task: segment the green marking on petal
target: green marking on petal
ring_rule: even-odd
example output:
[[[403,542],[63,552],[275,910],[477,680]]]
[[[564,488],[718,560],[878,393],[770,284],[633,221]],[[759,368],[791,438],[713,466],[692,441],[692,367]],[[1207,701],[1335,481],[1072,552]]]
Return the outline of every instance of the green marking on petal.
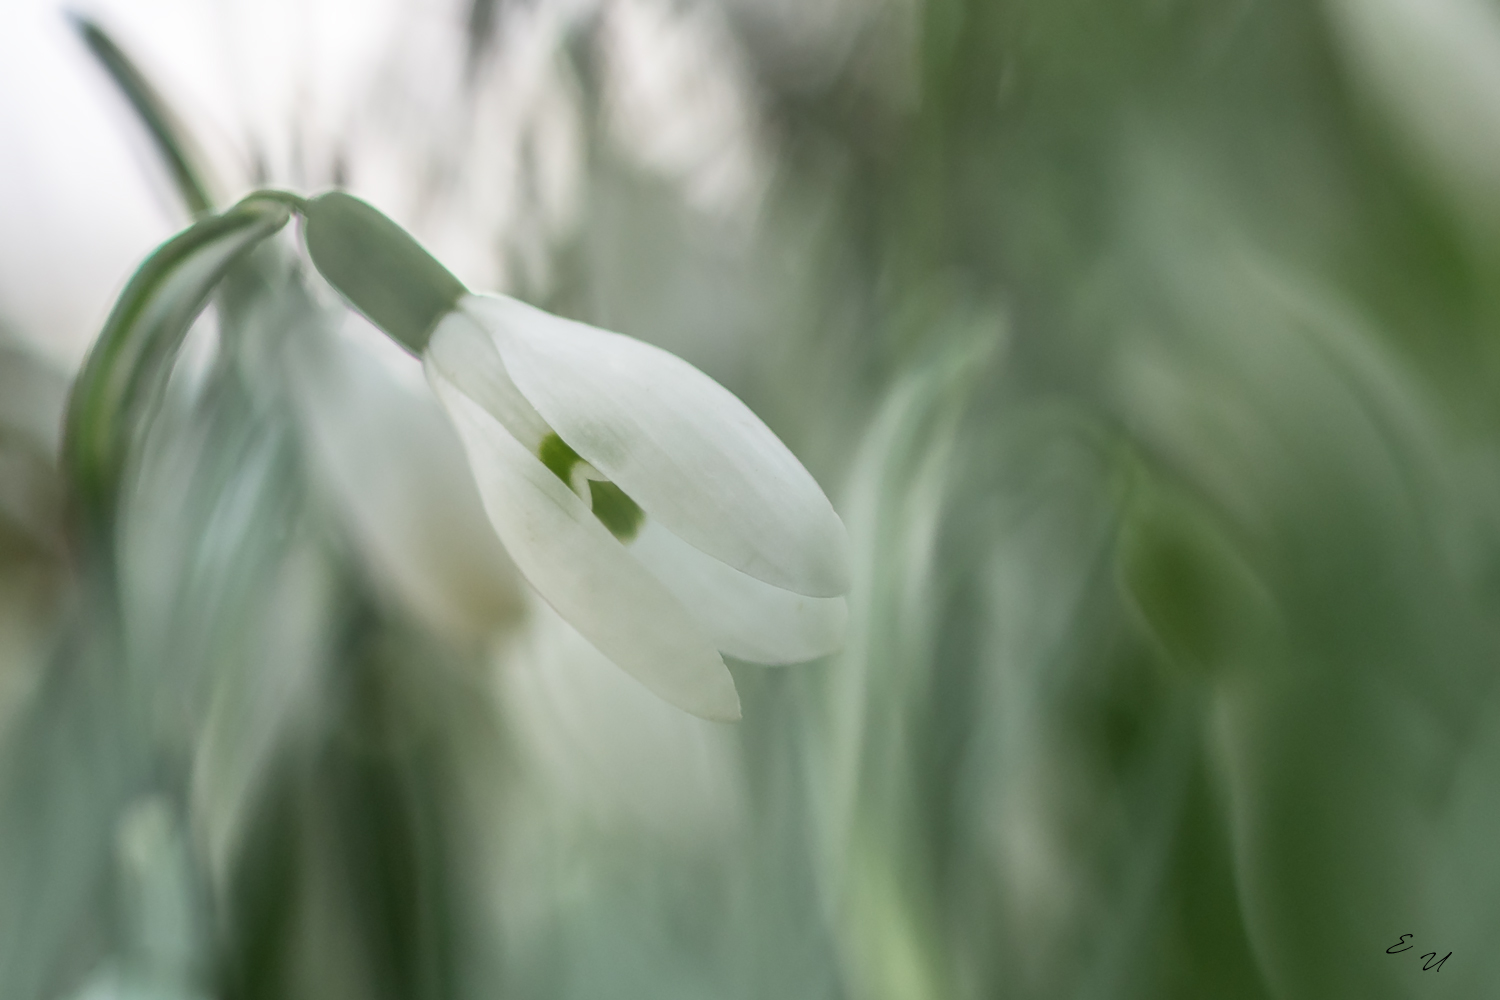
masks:
[[[644,520],[644,511],[616,485],[607,481],[589,480],[589,489],[592,512],[620,542],[628,542],[635,536]],[[584,460],[554,432],[547,435],[538,447],[538,456],[541,462],[563,482],[573,490],[572,474],[576,466]]]
[[[614,483],[606,481],[589,481],[593,513],[616,538],[623,542],[629,542],[640,528],[644,520],[644,511]]]
[[[572,489],[571,474],[573,469],[582,459],[575,451],[554,432],[547,435],[542,441],[538,449],[538,456],[541,462],[561,480]]]

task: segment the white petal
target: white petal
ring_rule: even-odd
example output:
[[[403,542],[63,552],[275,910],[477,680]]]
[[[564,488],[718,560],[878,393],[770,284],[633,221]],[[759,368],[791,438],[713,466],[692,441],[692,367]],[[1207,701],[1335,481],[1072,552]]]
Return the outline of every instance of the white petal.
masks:
[[[845,598],[812,598],[778,588],[749,576],[693,548],[650,517],[628,547],[630,552],[678,598],[720,651],[743,660],[776,665],[803,662],[833,653],[842,646],[847,617]]]
[[[808,596],[831,597],[847,593],[849,578],[848,542],[844,527],[817,483],[784,444],[735,396],[679,357],[634,339],[556,317],[508,297],[470,295],[459,306],[490,332],[515,386],[568,445],[617,484],[644,509],[690,545],[758,579]]]
[[[509,377],[491,336],[472,318],[456,309],[441,320],[430,338],[425,354],[427,361],[446,379],[502,423],[518,441],[535,455],[543,439],[553,431],[520,392]]]
[[[315,459],[313,466],[334,500],[343,508],[360,549],[376,574],[431,623],[464,634],[483,635],[520,613],[519,579],[490,527],[458,439],[412,359],[396,348],[391,359],[375,354],[391,342],[352,313],[343,334],[313,322],[288,340],[286,365]]]
[[[487,412],[445,378],[434,363],[427,364],[428,377],[461,435],[490,520],[522,573],[548,603],[604,655],[669,702],[704,718],[728,721],[740,718],[739,699],[726,666],[678,601],[628,553],[574,493]]]

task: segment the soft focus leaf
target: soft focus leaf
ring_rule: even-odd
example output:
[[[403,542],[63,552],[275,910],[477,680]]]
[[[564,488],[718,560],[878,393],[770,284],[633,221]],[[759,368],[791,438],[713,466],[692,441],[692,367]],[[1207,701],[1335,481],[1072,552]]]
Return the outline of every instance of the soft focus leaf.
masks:
[[[145,127],[170,171],[179,195],[191,214],[198,215],[211,211],[216,203],[202,160],[166,101],[135,64],[99,24],[85,16],[74,14],[71,19],[83,40],[120,89]]]
[[[953,475],[958,422],[976,381],[995,352],[998,335],[990,322],[973,329],[962,328],[938,356],[910,372],[890,389],[861,446],[851,484],[851,526],[863,563],[856,569],[849,645],[826,678],[827,714],[821,788],[814,788],[825,890],[846,909],[838,930],[847,960],[846,973],[862,996],[878,997],[941,995],[948,990],[947,941],[939,931],[940,884],[933,878],[933,857],[944,848],[932,839],[934,822],[940,822],[921,797],[920,742],[938,711],[942,611],[933,594],[938,523]]]
[[[74,641],[62,649],[22,721],[8,732],[0,778],[0,959],[6,1000],[40,1000],[66,985],[67,970],[78,958],[73,946],[78,934],[99,931],[112,858],[113,823],[119,809],[144,786],[148,773],[145,751],[133,725],[120,674],[112,669],[108,617],[100,614],[90,625],[76,630]]]
[[[0,532],[14,525],[33,543],[45,549],[60,550],[62,538],[61,502],[64,491],[57,469],[63,415],[69,386],[64,374],[23,349],[0,342]]]
[[[1500,71],[1500,11],[1484,0],[1325,0],[1335,37],[1352,74],[1363,83],[1395,126],[1400,139],[1421,166],[1429,170],[1446,190],[1460,216],[1475,214],[1467,223],[1489,242],[1500,236]]]
[[[0,435],[19,438],[52,460],[57,459],[62,429],[62,421],[68,388],[65,374],[23,348],[0,342]]]

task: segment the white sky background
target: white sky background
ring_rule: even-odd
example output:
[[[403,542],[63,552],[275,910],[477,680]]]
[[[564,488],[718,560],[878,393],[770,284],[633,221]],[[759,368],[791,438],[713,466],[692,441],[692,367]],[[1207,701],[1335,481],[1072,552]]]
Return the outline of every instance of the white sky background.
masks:
[[[65,19],[65,10],[78,9],[98,18],[150,76],[222,168],[253,134],[274,165],[287,163],[293,121],[338,116],[361,80],[354,67],[369,63],[381,21],[378,3],[360,3],[361,17],[348,17],[333,31],[337,4],[257,3],[260,16],[236,18],[236,6],[159,0],[66,5],[56,0],[10,0],[0,8],[0,317],[11,330],[70,368],[78,363],[127,277],[147,252],[186,221],[160,162],[131,111]],[[249,176],[228,177],[231,188],[244,189]],[[299,25],[296,31],[271,30],[285,24]]]
[[[546,285],[551,249],[576,228],[585,198],[587,147],[584,95],[562,49],[583,19],[597,18],[604,134],[624,161],[675,186],[690,209],[712,217],[752,219],[770,176],[771,157],[757,93],[722,9],[710,4],[679,6],[663,0],[547,0],[498,6],[505,21],[473,87],[464,82],[466,0],[402,3],[397,0],[93,0],[9,0],[0,6],[0,323],[68,369],[77,366],[124,281],[148,252],[187,221],[147,136],[63,16],[70,8],[97,18],[156,84],[203,147],[232,199],[254,185],[253,164],[261,161],[272,185],[308,191],[331,186],[342,153],[349,186],[419,234],[471,287],[507,290],[519,275]]]
[[[71,369],[81,357],[123,281],[148,248],[166,237],[174,227],[150,188],[137,151],[131,148],[119,126],[118,109],[108,104],[100,73],[54,4],[31,0],[13,0],[0,7],[0,322]]]

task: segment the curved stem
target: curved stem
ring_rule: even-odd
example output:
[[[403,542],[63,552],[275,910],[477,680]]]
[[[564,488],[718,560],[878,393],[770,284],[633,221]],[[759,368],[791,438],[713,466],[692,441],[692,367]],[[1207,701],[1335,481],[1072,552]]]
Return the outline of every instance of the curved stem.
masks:
[[[277,189],[260,189],[249,194],[242,198],[238,204],[242,205],[258,201],[267,201],[283,205],[297,214],[305,217],[307,213],[309,204],[308,199],[289,191]]]
[[[143,263],[122,292],[75,381],[68,404],[62,456],[86,522],[92,530],[109,531],[120,481],[141,424],[147,420],[185,336],[228,270],[252,248],[282,228],[291,214],[284,205],[263,203],[238,206],[219,216],[207,216],[163,244]]]

